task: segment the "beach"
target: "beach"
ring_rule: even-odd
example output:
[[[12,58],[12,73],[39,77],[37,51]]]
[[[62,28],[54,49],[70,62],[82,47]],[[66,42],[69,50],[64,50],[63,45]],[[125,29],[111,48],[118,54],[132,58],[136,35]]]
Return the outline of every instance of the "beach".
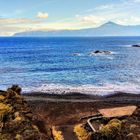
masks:
[[[29,93],[25,95],[24,94],[24,98],[28,103],[32,109],[35,116],[37,115],[37,116],[41,118],[43,124],[49,125],[50,127],[54,126],[58,128],[57,129],[62,131],[62,133],[66,140],[71,140],[71,138],[76,139],[75,133],[73,131],[75,125],[79,124],[83,124],[87,122],[87,119],[93,116],[98,113],[98,109],[107,108],[122,107],[130,105],[134,105],[138,106],[137,111],[138,109],[140,114],[140,94],[117,93],[113,95],[107,96],[98,96],[86,95],[86,96],[79,93],[73,93],[65,95],[52,95],[37,93]],[[140,127],[140,116],[137,116],[137,120],[132,119],[129,123],[129,124],[133,123],[136,124]],[[136,132],[140,130],[138,127],[135,131]]]
[[[14,85],[5,91],[0,90],[0,101],[1,129],[1,138],[9,140],[10,139],[19,139],[50,140],[99,140],[103,139],[113,140],[111,139],[120,140],[133,140],[135,137],[135,140],[139,140],[140,136],[140,94],[121,93],[121,92],[115,94],[104,96],[87,95],[79,93],[72,93],[60,95],[56,94],[37,93],[33,93],[23,94],[21,89],[18,85]]]

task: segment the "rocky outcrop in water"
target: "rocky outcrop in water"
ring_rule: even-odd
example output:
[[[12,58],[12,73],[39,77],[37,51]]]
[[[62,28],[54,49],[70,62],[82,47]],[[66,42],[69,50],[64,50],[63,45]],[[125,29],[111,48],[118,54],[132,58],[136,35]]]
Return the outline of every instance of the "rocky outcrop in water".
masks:
[[[33,117],[33,115],[26,101],[22,98],[20,94],[21,92],[21,88],[17,86],[13,86],[6,91],[0,91],[0,140],[51,140],[50,137],[40,132],[38,127],[34,124]]]
[[[134,45],[131,46],[133,47],[140,47],[140,45],[136,44]]]
[[[97,50],[95,51],[90,53],[90,56],[99,54],[108,55],[112,53],[109,51],[103,51]]]

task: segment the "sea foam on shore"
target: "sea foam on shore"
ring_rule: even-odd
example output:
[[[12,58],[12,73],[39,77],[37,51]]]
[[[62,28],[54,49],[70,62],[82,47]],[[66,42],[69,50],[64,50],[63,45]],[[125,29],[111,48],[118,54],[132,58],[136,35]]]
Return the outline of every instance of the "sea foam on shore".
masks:
[[[73,86],[69,85],[55,84],[44,84],[40,86],[36,87],[23,88],[24,93],[35,92],[39,92],[51,94],[59,94],[76,93],[86,94],[95,95],[107,95],[112,94],[118,92],[123,92],[128,93],[139,94],[140,92],[140,87],[139,85],[135,85],[130,83],[120,84],[121,85],[117,84],[108,84],[108,83],[106,84],[97,86],[93,85],[89,85]]]

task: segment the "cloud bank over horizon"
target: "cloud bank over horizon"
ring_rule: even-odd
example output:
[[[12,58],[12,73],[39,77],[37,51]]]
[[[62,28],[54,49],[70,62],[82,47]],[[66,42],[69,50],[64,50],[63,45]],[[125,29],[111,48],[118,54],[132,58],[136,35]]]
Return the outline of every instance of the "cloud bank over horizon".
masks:
[[[71,29],[79,29],[97,27],[106,22],[111,21],[112,21],[119,24],[126,25],[140,25],[140,7],[139,9],[140,0],[120,0],[116,1],[104,0],[97,1],[99,0],[92,1],[94,0],[79,0],[75,1],[73,0],[69,1],[61,0],[35,0],[37,1],[32,0],[28,1],[14,0],[12,2],[9,0],[8,1],[0,0],[1,3],[0,8],[0,36],[9,36],[14,34],[14,33],[27,31],[38,30],[48,30]]]

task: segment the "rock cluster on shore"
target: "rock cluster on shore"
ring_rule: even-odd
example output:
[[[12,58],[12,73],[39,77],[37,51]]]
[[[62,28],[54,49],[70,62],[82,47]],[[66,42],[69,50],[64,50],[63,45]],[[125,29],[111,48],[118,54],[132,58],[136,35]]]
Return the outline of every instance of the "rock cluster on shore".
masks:
[[[51,140],[48,135],[43,134],[40,132],[38,127],[34,124],[33,117],[32,113],[26,102],[21,96],[20,94],[21,90],[22,89],[17,86],[13,86],[6,91],[0,91],[0,140]]]

